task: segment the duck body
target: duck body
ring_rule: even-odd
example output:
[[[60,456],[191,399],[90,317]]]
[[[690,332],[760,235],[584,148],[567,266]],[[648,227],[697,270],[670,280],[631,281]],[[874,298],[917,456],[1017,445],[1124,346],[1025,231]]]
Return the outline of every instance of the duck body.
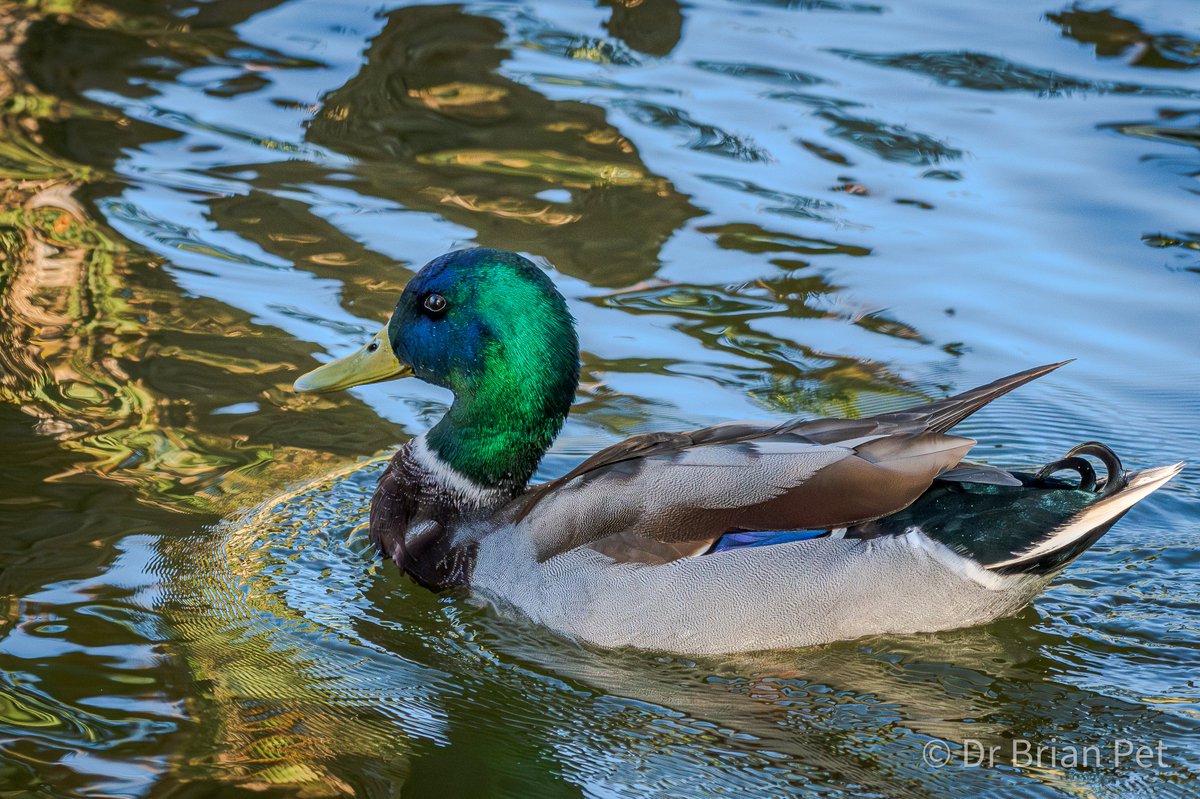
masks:
[[[714,535],[685,519],[675,541],[657,540],[672,495],[693,511],[698,498],[671,484],[664,454],[640,466],[659,478],[618,488],[608,483],[629,479],[627,473],[606,478],[586,472],[506,498],[481,494],[434,463],[427,445],[420,437],[398,452],[375,497],[371,528],[379,549],[431,590],[462,586],[503,612],[515,612],[562,635],[602,647],[627,647],[701,655],[805,646],[872,635],[937,631],[985,623],[1018,611],[1032,600],[1059,571],[1096,541],[1126,510],[1178,472],[1176,467],[1106,477],[1121,482],[1107,493],[1048,476],[967,470],[965,476],[989,482],[965,482],[949,470],[903,510],[846,527],[806,531],[800,540],[789,530]],[[710,473],[691,484],[701,497],[720,498],[720,508],[699,508],[709,518],[731,510],[729,494],[751,496],[758,479],[726,470],[752,470],[733,455],[709,451],[700,462],[689,452],[678,468]],[[439,524],[427,519],[404,525],[393,497],[440,496],[454,509]],[[793,479],[811,481],[820,467],[847,447],[819,445],[824,458],[810,460]],[[776,456],[792,467],[803,458],[795,451]],[[572,523],[595,538],[585,543],[570,532]],[[760,540],[721,548],[724,541],[755,537]],[[724,482],[721,495],[705,483]],[[615,519],[623,519],[620,531],[610,532]]]
[[[932,631],[982,624],[1018,611],[1040,591],[1047,578],[997,578],[971,569],[953,553],[915,532],[873,540],[848,538],[774,544],[675,560],[659,565],[619,562],[587,546],[538,564],[521,530],[509,527],[486,540],[480,548],[472,582],[473,591],[501,609],[511,609],[564,636],[604,647],[626,647],[700,655],[800,647],[881,634]]]
[[[519,255],[473,249],[436,258],[409,283],[388,325],[363,350],[297,380],[297,390],[324,390],[411,373],[455,390],[456,401],[439,425],[400,448],[381,478],[371,509],[371,535],[381,552],[428,589],[466,588],[483,600],[580,641],[602,646],[706,654],[804,646],[877,634],[933,631],[984,623],[1019,610],[1136,503],[1178,473],[1180,465],[1127,474],[1109,448],[1090,442],[1030,475],[963,461],[975,441],[948,432],[961,420],[993,400],[1063,364],[1033,369],[928,405],[862,419],[798,420],[777,425],[737,422],[687,432],[638,435],[599,452],[559,479],[529,487],[528,479],[566,417],[579,376],[575,329],[562,299],[543,273]],[[1101,460],[1107,473],[1099,479],[1087,456]]]

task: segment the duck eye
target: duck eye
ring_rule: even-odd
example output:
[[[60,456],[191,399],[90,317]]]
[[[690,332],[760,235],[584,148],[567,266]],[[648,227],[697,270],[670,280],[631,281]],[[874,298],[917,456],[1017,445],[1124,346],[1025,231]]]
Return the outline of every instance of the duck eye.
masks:
[[[445,310],[447,302],[444,296],[436,293],[430,293],[424,300],[423,304],[425,309],[434,314],[438,314]]]
[[[377,350],[379,346],[378,340],[374,340],[368,345],[367,350],[369,352],[373,352]]]

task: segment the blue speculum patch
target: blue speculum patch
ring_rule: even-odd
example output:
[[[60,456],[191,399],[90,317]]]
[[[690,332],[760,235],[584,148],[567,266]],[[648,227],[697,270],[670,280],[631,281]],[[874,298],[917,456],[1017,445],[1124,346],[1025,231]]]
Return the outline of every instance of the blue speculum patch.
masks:
[[[809,540],[827,535],[830,530],[794,530],[788,531],[737,532],[724,534],[711,549],[709,554],[740,548],[765,546]]]

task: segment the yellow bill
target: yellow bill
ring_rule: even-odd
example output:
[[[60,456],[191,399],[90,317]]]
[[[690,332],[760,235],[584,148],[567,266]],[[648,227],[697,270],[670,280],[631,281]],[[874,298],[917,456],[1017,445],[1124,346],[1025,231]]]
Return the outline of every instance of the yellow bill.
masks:
[[[293,388],[297,393],[321,393],[341,390],[356,386],[413,375],[411,367],[400,362],[393,351],[388,335],[386,324],[366,345],[350,355],[333,361],[303,375],[295,381]]]

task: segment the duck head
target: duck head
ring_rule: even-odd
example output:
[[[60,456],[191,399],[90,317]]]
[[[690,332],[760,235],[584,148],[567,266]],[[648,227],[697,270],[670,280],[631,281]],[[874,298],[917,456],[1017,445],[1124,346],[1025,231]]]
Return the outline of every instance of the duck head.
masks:
[[[456,397],[449,411],[426,436],[426,445],[447,465],[482,487],[524,486],[544,452],[558,432],[574,398],[579,375],[579,354],[574,322],[561,295],[543,271],[517,253],[488,249],[472,249],[451,252],[426,264],[406,286],[387,324],[360,350],[313,370],[295,381],[296,392],[330,392],[359,385],[410,376],[450,389]]]

